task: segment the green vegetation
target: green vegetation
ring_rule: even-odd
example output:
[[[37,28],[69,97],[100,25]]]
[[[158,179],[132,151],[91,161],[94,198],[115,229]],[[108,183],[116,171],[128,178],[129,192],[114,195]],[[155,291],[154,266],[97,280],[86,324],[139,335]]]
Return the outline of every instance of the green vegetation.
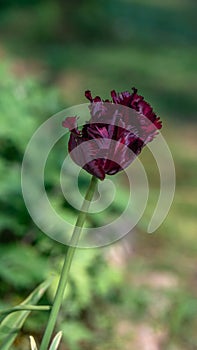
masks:
[[[52,115],[66,107],[85,102],[84,90],[91,89],[93,93],[108,98],[111,89],[123,90],[136,86],[162,118],[164,126],[162,132],[171,149],[176,168],[177,186],[175,198],[168,216],[156,233],[148,235],[146,229],[159,195],[159,180],[157,168],[149,150],[144,150],[140,158],[150,180],[150,196],[146,210],[136,229],[124,240],[104,249],[79,250],[76,255],[57,328],[63,332],[62,350],[113,350],[143,348],[143,336],[155,343],[160,350],[194,350],[197,346],[196,329],[197,325],[196,272],[197,189],[196,184],[197,171],[196,154],[196,90],[195,73],[196,69],[195,2],[182,0],[160,2],[153,0],[117,0],[99,1],[89,0],[66,2],[59,0],[42,1],[10,0],[0,5],[0,73],[1,77],[0,88],[0,241],[0,308],[5,309],[18,305],[45,279],[53,274],[54,281],[40,301],[38,305],[50,305],[54,296],[65,248],[42,233],[31,220],[24,203],[21,191],[20,169],[24,151],[31,136],[38,126]],[[75,221],[77,213],[64,199],[59,184],[59,173],[67,151],[65,138],[56,144],[47,161],[45,172],[45,186],[51,202],[56,210],[71,222]],[[28,336],[33,335],[39,345],[48,316],[48,311],[32,311],[19,333],[10,350],[25,350],[30,348]],[[121,214],[128,197],[127,182],[125,176],[120,174],[113,178],[116,183],[120,184],[113,205],[101,214],[89,215],[88,224],[100,225]],[[82,171],[79,184],[82,193],[86,190],[90,176]],[[0,334],[0,344],[9,332],[5,326]],[[67,187],[72,179],[68,173]],[[16,320],[16,312],[9,316]]]

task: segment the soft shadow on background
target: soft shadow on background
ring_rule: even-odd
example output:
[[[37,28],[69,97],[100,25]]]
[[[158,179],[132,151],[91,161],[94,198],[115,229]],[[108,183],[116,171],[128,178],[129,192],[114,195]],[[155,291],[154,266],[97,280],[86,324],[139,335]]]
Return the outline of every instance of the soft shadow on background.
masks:
[[[110,90],[124,91],[136,86],[163,121],[162,132],[171,149],[176,168],[177,184],[175,198],[169,214],[162,226],[153,234],[147,234],[146,229],[159,194],[159,174],[153,158],[148,150],[144,150],[140,158],[146,170],[150,185],[150,195],[147,209],[137,228],[123,240],[105,249],[81,250],[77,253],[67,294],[67,301],[60,315],[59,328],[64,329],[64,343],[62,350],[92,349],[97,350],[105,349],[192,350],[197,348],[196,328],[197,324],[197,272],[196,263],[197,205],[196,120],[196,9],[196,0],[157,1],[153,0],[85,0],[79,1],[47,0],[8,0],[0,5],[0,116],[1,120],[0,135],[0,243],[0,307],[18,304],[39,283],[53,271],[57,277],[65,247],[51,240],[38,230],[27,213],[21,193],[20,170],[23,154],[29,139],[38,126],[56,112],[73,105],[86,102],[84,95],[85,89],[91,89],[93,94],[109,99]],[[65,139],[59,141],[50,155],[46,165],[45,184],[48,195],[55,209],[68,220],[74,222],[77,212],[64,200],[59,183],[59,172],[67,151]],[[106,212],[96,216],[90,215],[88,224],[101,225],[103,221],[114,218],[122,212],[127,198],[127,182],[123,174],[113,178],[121,185],[117,200]],[[33,333],[39,342],[47,317],[46,313],[34,313],[28,320],[12,349],[28,349],[28,335]],[[90,177],[82,171],[79,185],[83,193]],[[51,302],[55,288],[54,284],[41,303]]]

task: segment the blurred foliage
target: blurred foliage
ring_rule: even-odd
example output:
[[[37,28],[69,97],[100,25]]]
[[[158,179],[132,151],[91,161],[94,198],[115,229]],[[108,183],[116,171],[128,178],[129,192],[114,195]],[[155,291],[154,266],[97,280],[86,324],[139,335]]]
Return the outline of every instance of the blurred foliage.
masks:
[[[163,339],[158,348],[173,350],[193,350],[197,347],[196,330],[196,209],[196,180],[197,174],[196,151],[196,29],[196,0],[157,1],[153,0],[76,0],[72,1],[54,0],[8,0],[0,3],[0,77],[0,116],[1,120],[0,137],[0,260],[0,306],[4,308],[20,303],[40,282],[53,272],[54,283],[42,300],[42,304],[51,303],[65,251],[64,247],[48,238],[36,228],[26,210],[21,193],[20,171],[23,154],[29,139],[40,124],[52,115],[65,107],[84,102],[84,90],[90,88],[94,93],[108,99],[110,89],[125,90],[135,85],[163,119],[163,133],[171,147],[176,166],[177,188],[175,199],[167,219],[155,235],[145,235],[146,228],[156,204],[159,182],[156,165],[148,150],[144,150],[140,157],[150,181],[150,195],[146,211],[138,226],[138,235],[134,232],[127,242],[132,251],[123,250],[123,257],[118,248],[125,246],[122,242],[104,250],[80,251],[76,254],[69,285],[65,295],[65,303],[60,315],[58,327],[63,330],[64,344],[62,350],[94,349],[99,350],[137,348],[135,337],[140,331],[140,326],[147,325],[153,330],[155,337],[158,329],[163,333]],[[45,185],[49,199],[60,215],[74,224],[77,213],[63,198],[59,184],[59,173],[66,154],[66,138],[56,144],[47,161],[45,172]],[[99,225],[111,221],[123,211],[128,198],[127,181],[121,174],[112,179],[120,186],[112,205],[104,212],[89,216],[87,225]],[[45,311],[32,313],[11,350],[29,349],[28,335],[33,334],[38,345],[49,314]],[[82,194],[86,189],[90,177],[81,171],[79,185]],[[64,184],[69,188],[73,177],[68,173]],[[115,252],[110,259],[110,249]]]
[[[45,64],[48,69],[49,81],[54,84],[63,84],[64,95],[70,104],[84,102],[83,95],[85,89],[90,88],[97,94],[101,94],[107,98],[111,89],[123,90],[136,85],[147,99],[154,104],[156,111],[172,119],[195,120],[196,98],[195,94],[196,88],[196,45],[196,1],[178,0],[161,2],[153,0],[106,0],[81,0],[68,1],[58,0],[27,1],[9,1],[0,4],[0,36],[3,47],[14,55]]]
[[[0,239],[1,243],[0,252],[1,259],[0,272],[1,287],[0,292],[2,300],[1,304],[2,308],[21,302],[25,294],[54,271],[56,277],[47,298],[45,296],[45,302],[52,302],[59,276],[61,256],[66,248],[54,242],[39,232],[29,217],[22,197],[20,181],[20,169],[23,155],[29,139],[38,126],[49,116],[61,108],[61,102],[57,90],[51,89],[32,78],[24,78],[19,81],[12,71],[12,63],[1,64],[2,88],[2,93],[0,97],[0,109],[1,121],[0,140],[1,194]],[[101,306],[116,299],[116,293],[120,293],[119,286],[121,282],[121,277],[119,273],[108,266],[101,251],[92,250],[92,251],[79,251],[76,257],[75,264],[72,269],[72,275],[68,289],[65,307],[66,313],[62,315],[61,325],[64,329],[64,319],[68,316],[71,333],[65,332],[65,338],[68,344],[72,344],[73,349],[78,347],[79,340],[89,339],[90,335],[87,325],[83,324],[83,313],[87,312],[97,328],[97,320],[95,316],[94,305],[97,298]],[[65,139],[61,144],[57,144],[46,166],[46,176],[45,183],[49,196],[57,211],[74,222],[76,218],[76,211],[61,197],[59,188],[58,177],[62,162],[66,154]],[[26,331],[30,334],[41,331],[40,325],[46,322],[47,315],[41,315],[37,314],[32,316],[25,326]],[[89,176],[84,171],[80,178],[80,188],[84,191],[89,181]],[[117,198],[115,203],[108,213],[118,212],[123,209]],[[94,217],[94,224],[99,225],[102,219]],[[103,220],[109,219],[105,213]],[[71,181],[68,174],[67,182]],[[51,265],[47,259],[50,257]],[[93,220],[90,215],[89,221]]]
[[[27,32],[22,35],[28,35],[31,40],[45,41],[48,40],[63,40],[87,43],[90,39],[94,45],[99,41],[106,42],[123,42],[132,43],[137,40],[147,44],[156,39],[162,40],[163,45],[174,43],[188,44],[188,41],[194,44],[196,40],[196,34],[193,29],[195,25],[195,1],[177,0],[172,3],[168,1],[164,3],[158,3],[152,0],[148,1],[142,0],[138,1],[120,0],[100,0],[99,2],[95,0],[73,0],[72,2],[60,0],[33,0],[27,1],[23,0],[13,1],[9,0],[0,4],[2,22],[1,23],[1,29],[9,31],[9,23],[13,26],[19,23],[19,19],[26,15],[20,26],[15,26],[19,34],[25,26]],[[33,31],[29,31],[30,27]]]
[[[20,168],[23,155],[28,141],[42,120],[56,111],[59,105],[57,92],[51,89],[47,91],[46,87],[42,87],[31,78],[20,80],[15,77],[11,71],[11,65],[7,64],[1,64],[0,69],[1,80],[0,87],[1,87],[0,102],[1,127],[0,132],[0,154],[1,158],[0,165],[1,182],[0,195],[0,207],[1,211],[0,218],[0,224],[2,232],[2,240],[4,236],[6,243],[9,241],[13,242],[12,229],[18,235],[24,235],[27,226],[30,222],[21,194],[20,181]]]
[[[9,350],[11,347],[16,337],[17,337],[17,333],[19,332],[23,325],[30,312],[29,310],[22,310],[24,311],[19,311],[8,314],[1,322],[0,327],[0,334],[1,350]],[[49,281],[45,281],[36,288],[21,304],[19,305],[24,307],[28,305],[35,306],[42,296],[46,291],[50,284],[50,282]]]

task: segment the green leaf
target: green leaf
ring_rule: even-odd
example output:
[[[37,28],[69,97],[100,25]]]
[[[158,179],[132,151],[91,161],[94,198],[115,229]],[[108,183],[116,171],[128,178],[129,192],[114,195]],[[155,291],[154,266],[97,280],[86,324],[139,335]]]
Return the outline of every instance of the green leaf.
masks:
[[[38,350],[37,347],[36,343],[33,337],[31,335],[30,337],[30,342],[31,350]]]
[[[16,313],[13,313],[4,318],[3,320],[0,324],[0,349],[3,350],[8,350],[14,341],[17,336],[17,335],[31,311],[20,311]],[[40,299],[43,295],[49,286],[51,282],[49,279],[38,286],[20,305],[22,306],[32,304],[30,305],[35,305]]]
[[[62,336],[62,332],[60,332],[62,331],[58,332],[54,338],[50,347],[49,350],[57,350],[61,340]]]
[[[53,340],[49,349],[50,350],[57,350],[61,340],[62,336],[62,332],[61,331],[57,333]],[[35,340],[32,335],[31,337],[30,335],[30,342],[31,350],[38,350]]]
[[[15,312],[27,310],[28,311],[47,311],[51,309],[51,306],[47,305],[41,305],[37,306],[31,305],[24,304],[26,305],[18,305],[14,307],[6,309],[0,309],[0,322],[8,315]]]

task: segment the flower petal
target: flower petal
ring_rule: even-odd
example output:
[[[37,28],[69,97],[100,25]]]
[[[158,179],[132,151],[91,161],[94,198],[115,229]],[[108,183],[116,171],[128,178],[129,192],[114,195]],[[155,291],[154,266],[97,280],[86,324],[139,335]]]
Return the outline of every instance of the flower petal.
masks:
[[[62,123],[62,126],[69,129],[70,131],[77,128],[77,117],[75,116],[71,117],[67,117]]]
[[[72,158],[76,163],[91,174],[97,177],[101,180],[105,179],[105,174],[113,175],[127,167],[136,157],[141,151],[143,147],[155,137],[162,126],[160,119],[154,112],[150,104],[145,101],[143,96],[139,95],[136,88],[132,88],[133,92],[126,91],[118,93],[114,90],[111,91],[112,101],[107,100],[103,100],[98,96],[93,98],[90,90],[85,91],[85,96],[90,102],[89,108],[91,116],[90,120],[84,125],[80,132],[77,127],[77,117],[70,117],[66,118],[62,125],[71,131],[68,148]]]
[[[102,165],[102,159],[97,159],[93,160],[84,166],[83,169],[87,171],[91,174],[95,176],[101,180],[104,180],[105,178],[105,173],[104,169]]]

